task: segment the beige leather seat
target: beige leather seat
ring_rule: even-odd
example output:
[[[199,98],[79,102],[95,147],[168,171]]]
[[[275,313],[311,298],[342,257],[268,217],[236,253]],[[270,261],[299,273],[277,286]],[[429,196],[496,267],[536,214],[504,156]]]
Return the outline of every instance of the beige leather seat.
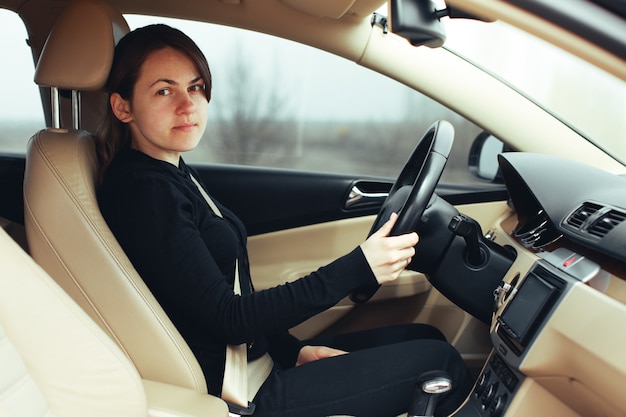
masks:
[[[73,128],[63,129],[57,127],[42,130],[31,138],[27,156],[24,188],[26,232],[31,255],[47,272],[119,346],[132,361],[143,378],[188,388],[203,393],[207,392],[206,380],[192,352],[137,273],[118,244],[100,213],[95,196],[96,162],[93,137],[90,133]],[[67,90],[96,91],[104,86],[111,65],[115,43],[129,30],[121,14],[101,0],[75,0],[68,5],[50,34],[37,65],[35,78],[39,85],[53,87]]]
[[[0,228],[0,416],[5,417],[113,417],[200,417],[228,415],[226,404],[217,398],[189,389],[142,379],[132,363],[121,350],[49,276]]]

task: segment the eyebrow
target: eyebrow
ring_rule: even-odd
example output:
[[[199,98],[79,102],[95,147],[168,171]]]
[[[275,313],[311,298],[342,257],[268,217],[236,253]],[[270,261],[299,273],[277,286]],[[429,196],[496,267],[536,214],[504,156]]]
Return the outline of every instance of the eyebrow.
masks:
[[[171,79],[164,78],[160,78],[153,82],[150,86],[151,87],[161,82],[163,82],[170,85],[179,85],[179,83]],[[189,82],[189,85],[196,83],[201,80],[203,79],[200,75]]]

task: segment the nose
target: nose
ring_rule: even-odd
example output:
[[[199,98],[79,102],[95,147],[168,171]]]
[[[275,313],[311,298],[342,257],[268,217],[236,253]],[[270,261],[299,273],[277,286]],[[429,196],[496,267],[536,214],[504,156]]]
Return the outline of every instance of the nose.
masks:
[[[188,92],[186,92],[180,95],[180,100],[178,104],[178,112],[181,113],[186,113],[190,112],[194,109],[195,105],[195,104],[190,95]]]

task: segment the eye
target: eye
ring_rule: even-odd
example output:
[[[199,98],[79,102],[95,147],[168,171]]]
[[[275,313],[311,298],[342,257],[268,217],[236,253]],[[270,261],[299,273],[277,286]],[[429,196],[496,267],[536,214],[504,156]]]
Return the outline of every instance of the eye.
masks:
[[[167,96],[171,94],[171,93],[169,89],[161,89],[157,90],[156,94],[162,96]]]
[[[190,86],[188,89],[188,91],[193,92],[204,92],[205,88],[204,84],[197,84]]]

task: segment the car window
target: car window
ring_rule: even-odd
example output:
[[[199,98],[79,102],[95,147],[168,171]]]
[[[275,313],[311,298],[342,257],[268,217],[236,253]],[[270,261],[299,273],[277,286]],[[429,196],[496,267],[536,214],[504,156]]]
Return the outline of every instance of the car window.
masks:
[[[621,161],[626,161],[626,143],[623,139],[626,128],[626,82],[563,50],[526,32],[500,21],[487,23],[468,19],[446,19],[447,36],[445,48],[453,51],[503,79],[597,145]]]
[[[0,153],[7,154],[25,154],[28,138],[45,126],[45,122],[39,90],[34,81],[34,64],[30,49],[27,44],[27,34],[24,24],[17,14],[5,9],[0,9],[0,53],[3,57],[2,74],[0,78],[0,89],[4,97],[0,102]],[[6,61],[10,58],[10,63]]]
[[[187,161],[250,165],[326,172],[396,177],[422,133],[438,119],[446,119],[455,126],[456,142],[443,181],[460,183],[477,181],[470,175],[467,165],[469,145],[481,130],[462,117],[423,95],[389,78],[342,58],[311,47],[275,37],[250,31],[196,22],[132,15],[125,15],[129,25],[134,28],[157,22],[167,23],[182,30],[198,43],[209,61],[213,78],[213,92],[207,131],[198,148],[185,156]]]

